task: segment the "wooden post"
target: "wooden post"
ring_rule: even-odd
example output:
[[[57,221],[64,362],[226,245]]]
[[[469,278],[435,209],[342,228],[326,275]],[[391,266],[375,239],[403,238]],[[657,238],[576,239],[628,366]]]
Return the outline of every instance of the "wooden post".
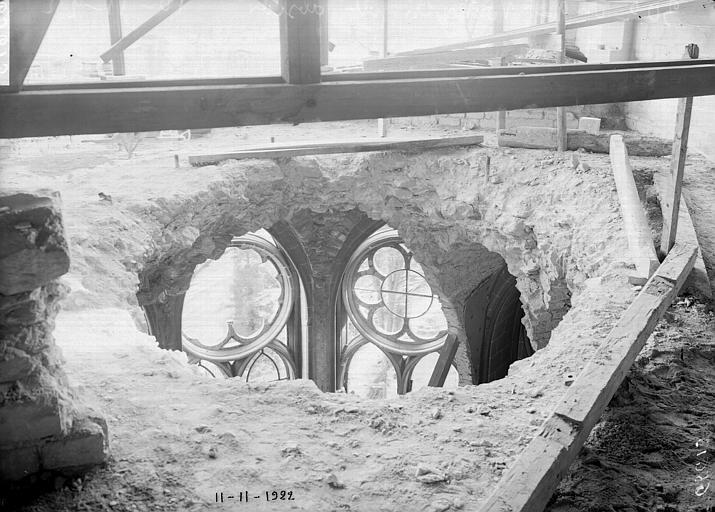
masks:
[[[564,62],[565,50],[565,0],[558,0],[557,9],[557,33],[559,37],[558,63],[561,64]],[[557,138],[557,151],[564,152],[567,148],[567,134],[566,111],[564,107],[557,107],[556,114]]]
[[[616,185],[620,208],[624,223],[631,259],[636,267],[636,274],[629,276],[629,280],[632,284],[643,285],[657,269],[659,264],[647,219],[641,204],[629,161],[627,151],[621,135],[612,135],[610,141],[610,157],[613,174]]]
[[[319,83],[321,79],[320,18],[315,0],[282,0],[280,18],[281,68],[281,73],[285,81],[290,84],[298,84]]]
[[[110,36],[110,43],[113,45],[122,39],[122,26],[120,0],[107,0],[107,5],[109,22]],[[120,51],[112,58],[113,75],[117,76],[121,76],[126,74],[125,70],[124,51]]]
[[[383,0],[383,39],[382,56],[383,58],[387,57],[388,49],[388,0]],[[387,124],[385,118],[378,118],[378,137],[387,137]]]
[[[677,110],[675,131],[671,161],[671,179],[670,186],[664,197],[666,202],[662,205],[665,212],[663,220],[663,227],[661,239],[660,256],[665,257],[675,243],[678,221],[682,183],[686,158],[693,99],[693,97],[679,98]],[[687,49],[687,55],[694,59],[698,58],[699,50],[697,44],[688,44]]]
[[[496,112],[495,125],[495,131],[498,137],[502,130],[506,129],[506,111],[500,110]],[[503,56],[498,58],[492,59],[489,60],[490,66],[495,67],[500,67],[504,65],[504,60]]]
[[[443,346],[439,353],[439,357],[432,374],[428,385],[432,387],[443,387],[444,384],[452,365],[459,343],[455,335],[449,334],[447,337]]]

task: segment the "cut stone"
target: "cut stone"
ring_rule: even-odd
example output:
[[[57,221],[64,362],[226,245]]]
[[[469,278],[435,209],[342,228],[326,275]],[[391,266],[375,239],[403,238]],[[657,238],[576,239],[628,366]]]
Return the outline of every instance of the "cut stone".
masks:
[[[578,121],[578,129],[586,132],[593,135],[598,135],[600,132],[601,119],[593,117],[581,117]]]
[[[69,268],[69,252],[62,225],[59,206],[59,196],[55,193],[44,193],[40,195],[20,193],[0,197],[0,239],[4,240],[0,248],[0,294],[11,295],[35,289],[65,274]]]
[[[40,469],[40,463],[39,454],[37,448],[33,446],[20,447],[7,449],[0,449],[0,481],[16,481],[32,474],[37,473]]]
[[[79,470],[95,465],[102,464],[106,457],[106,450],[105,433],[103,427],[87,418],[80,420],[75,420],[71,433],[63,439],[48,442],[41,447],[41,454],[42,468],[48,470],[66,470],[70,471]]]

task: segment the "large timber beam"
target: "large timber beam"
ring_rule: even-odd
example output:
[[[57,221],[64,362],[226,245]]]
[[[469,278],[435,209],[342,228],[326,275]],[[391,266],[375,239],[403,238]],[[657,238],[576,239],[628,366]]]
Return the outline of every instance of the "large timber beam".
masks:
[[[674,300],[695,262],[696,247],[676,244],[666,259],[623,315],[586,366],[566,392],[560,402],[544,423],[541,431],[529,444],[503,477],[491,495],[479,510],[483,512],[538,512],[542,511],[601,416],[660,319]]]
[[[105,62],[108,62],[122,55],[125,50],[134,43],[170,16],[190,0],[173,0],[151,17],[128,34],[120,39],[99,57]]]
[[[675,97],[715,95],[715,63],[711,61],[694,64],[685,60],[686,64],[653,68],[637,68],[582,72],[575,65],[570,72],[442,78],[351,81],[301,85],[246,85],[47,90],[0,94],[0,109],[3,113],[0,138],[73,134],[149,131],[168,129],[209,128],[233,126],[427,115],[468,112],[482,112],[658,99]]]
[[[57,8],[60,0],[13,0],[9,3],[10,17],[10,25],[9,88],[14,91],[21,88]]]

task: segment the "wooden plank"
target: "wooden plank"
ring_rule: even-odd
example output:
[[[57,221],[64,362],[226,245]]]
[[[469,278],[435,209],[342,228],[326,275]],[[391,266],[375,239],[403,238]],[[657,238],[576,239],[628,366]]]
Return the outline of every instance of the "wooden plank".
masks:
[[[20,90],[38,51],[59,3],[59,0],[10,0],[9,5],[10,33],[9,50],[9,90]]]
[[[451,50],[404,56],[398,55],[384,58],[368,59],[363,62],[364,71],[376,71],[434,69],[465,61],[486,61],[490,59],[521,54],[529,47],[525,44],[512,44],[500,46]]]
[[[662,205],[666,212],[663,217],[663,225],[660,250],[662,256],[666,255],[675,242],[678,224],[681,192],[685,163],[687,156],[687,150],[693,99],[692,97],[684,97],[679,99],[677,110],[671,165],[671,181],[669,189],[666,193]],[[693,45],[696,59],[699,50],[697,45]]]
[[[539,434],[526,448],[504,476],[480,510],[484,512],[538,512],[544,509],[554,491],[585,442],[590,432],[599,419],[658,322],[673,301],[695,261],[696,247],[676,244],[669,255],[608,335],[592,359],[568,389],[560,403],[546,421]]]
[[[120,0],[107,0],[107,4],[110,33],[110,40],[111,44],[117,43],[122,37],[122,32],[121,9]],[[117,76],[121,75],[125,75],[125,68],[124,53],[122,50],[112,59],[113,75]]]
[[[281,73],[285,81],[292,84],[307,84],[320,82],[321,77],[320,18],[320,3],[316,0],[281,0],[281,11],[279,15],[281,54]]]
[[[643,135],[636,132],[608,131],[602,131],[597,134],[591,134],[584,130],[571,129],[567,131],[567,149],[574,151],[581,148],[590,152],[603,153],[610,153],[610,135],[618,134],[622,136],[629,154],[633,156],[663,156],[670,155],[672,148],[672,141],[652,136]],[[532,149],[546,149],[557,150],[557,136],[556,129],[551,127],[539,127],[519,126],[499,133],[498,142],[499,146]]]
[[[649,0],[614,8],[590,13],[566,19],[565,24],[566,30],[570,30],[604,24],[627,19],[635,19],[645,16],[654,15],[676,10],[690,4],[698,4],[703,0],[669,0],[653,1]],[[436,51],[453,50],[514,40],[529,37],[551,34],[558,29],[555,21],[534,26],[522,28],[478,38],[460,43],[444,45],[400,53],[406,55],[416,53],[422,53],[427,50]]]
[[[636,267],[635,275],[628,277],[632,284],[644,284],[656,270],[659,264],[649,224],[638,193],[623,138],[619,135],[612,135],[610,141],[610,160],[617,191],[631,258]]]
[[[315,143],[306,143],[288,146],[273,145],[248,148],[235,152],[220,154],[189,156],[189,163],[194,166],[213,165],[226,160],[236,160],[266,158],[281,158],[310,155],[378,151],[419,151],[447,147],[482,144],[483,136],[460,136],[454,137],[419,139],[390,140],[382,139],[364,139],[357,141],[342,141]]]
[[[455,335],[449,334],[446,339],[444,345],[439,353],[439,357],[429,381],[428,385],[432,387],[443,387],[449,372],[452,367],[452,363],[456,354],[459,343]]]
[[[161,88],[140,88],[47,90],[0,94],[0,109],[3,113],[0,134],[1,138],[71,134],[128,132],[319,121],[427,115],[605,103],[715,94],[715,65],[698,63],[682,66],[596,71],[452,78],[379,80],[375,81],[326,83],[305,85],[250,85]]]
[[[106,51],[99,56],[105,62],[112,60],[120,55],[130,46],[178,10],[182,6],[190,0],[172,0],[154,15],[115,43]]]
[[[698,253],[695,265],[684,285],[684,290],[695,294],[700,293],[708,298],[713,298],[712,290],[693,222],[688,209],[686,197],[681,196],[681,202],[679,210],[678,227],[676,238],[676,243],[693,245],[698,247]],[[670,177],[660,173],[654,173],[654,184],[662,205],[664,196],[670,188]],[[662,207],[664,216],[666,213]]]
[[[565,36],[566,32],[565,19],[565,0],[558,0],[557,5],[557,11],[556,32],[558,40],[558,47],[557,62],[563,65],[565,57]],[[557,107],[556,114],[557,142],[557,151],[564,152],[567,148],[567,131],[566,110],[562,107]]]

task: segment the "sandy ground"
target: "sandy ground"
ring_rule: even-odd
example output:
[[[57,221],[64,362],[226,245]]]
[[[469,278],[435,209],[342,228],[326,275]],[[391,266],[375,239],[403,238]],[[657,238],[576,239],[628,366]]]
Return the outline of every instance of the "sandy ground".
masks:
[[[540,368],[533,368],[533,377],[509,388],[497,385],[463,387],[453,391],[429,389],[391,400],[366,400],[343,394],[325,395],[307,381],[251,386],[236,380],[212,380],[186,364],[184,355],[155,349],[153,339],[138,332],[126,307],[132,302],[133,284],[127,281],[124,304],[96,302],[94,294],[81,295],[82,287],[103,279],[102,273],[112,271],[102,256],[119,251],[116,240],[89,245],[79,235],[72,243],[83,246],[83,268],[74,267],[69,278],[75,289],[57,323],[56,338],[67,359],[67,373],[83,398],[105,413],[110,431],[111,455],[108,465],[41,497],[22,496],[16,508],[31,511],[78,510],[288,510],[421,511],[474,510],[530,439],[549,412],[551,403],[541,398]],[[551,511],[702,511],[713,510],[715,489],[696,479],[715,470],[712,454],[715,450],[713,358],[715,351],[715,321],[709,306],[688,300],[674,306],[653,337],[553,499]],[[313,139],[326,133],[319,125],[306,125],[304,132],[295,127],[261,127],[220,132],[208,139],[188,142],[142,141],[131,161],[116,146],[74,142],[65,151],[52,146],[70,141],[39,141],[3,148],[0,187],[38,185],[61,190],[69,217],[105,222],[101,201],[88,208],[88,193],[129,194],[133,188],[121,182],[127,174],[112,175],[112,166],[138,168],[159,165],[173,167],[173,155],[235,148],[244,143]],[[715,222],[703,191],[712,186],[712,165],[700,161],[686,186],[698,200],[692,213],[699,236],[713,237]],[[371,123],[332,123],[330,138],[375,134]],[[138,226],[118,243],[141,244],[144,236]],[[668,165],[664,159],[634,159],[634,168]],[[439,126],[409,134],[449,133]],[[248,490],[250,503],[227,498]],[[607,160],[606,154],[582,157],[596,163]],[[216,503],[216,493],[224,492],[224,503]]]
[[[183,354],[154,349],[149,338],[135,331],[128,313],[118,310],[97,310],[61,313],[55,334],[67,360],[67,372],[83,398],[105,413],[111,435],[110,463],[57,491],[40,497],[20,508],[27,511],[94,510],[130,511],[155,510],[311,510],[320,511],[473,510],[501,475],[509,461],[538,429],[547,412],[535,405],[514,410],[510,403],[538,389],[534,384],[511,392],[494,393],[488,403],[473,401],[474,386],[451,391],[430,389],[392,400],[367,400],[344,394],[322,395],[309,380],[250,386],[237,380],[212,380],[186,364]],[[559,512],[627,510],[644,511],[709,511],[715,504],[712,489],[703,490],[697,478],[713,470],[715,446],[715,383],[711,377],[715,358],[715,318],[705,305],[682,299],[663,320],[554,498],[550,510]],[[265,492],[291,491],[292,500],[265,501]],[[248,490],[250,503],[227,499]],[[216,503],[216,493],[224,492],[224,503]]]

